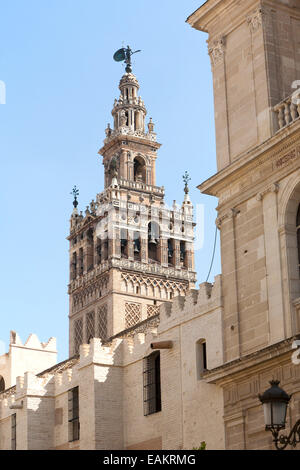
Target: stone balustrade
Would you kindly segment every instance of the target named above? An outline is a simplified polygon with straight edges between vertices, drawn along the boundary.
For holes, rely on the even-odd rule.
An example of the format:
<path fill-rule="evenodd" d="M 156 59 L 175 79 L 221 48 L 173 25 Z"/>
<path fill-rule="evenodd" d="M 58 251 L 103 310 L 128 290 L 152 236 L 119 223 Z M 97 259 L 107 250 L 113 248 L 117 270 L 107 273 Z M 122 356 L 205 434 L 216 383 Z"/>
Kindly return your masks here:
<path fill-rule="evenodd" d="M 155 133 L 153 132 L 146 133 L 142 130 L 134 130 L 128 126 L 124 126 L 114 130 L 111 130 L 110 134 L 104 139 L 104 144 L 106 144 L 112 140 L 112 138 L 116 137 L 120 135 L 137 137 L 152 141 L 152 142 L 156 142 L 157 137 Z"/>
<path fill-rule="evenodd" d="M 114 107 L 116 108 L 120 107 L 124 105 L 132 105 L 139 106 L 145 108 L 144 102 L 140 96 L 136 97 L 129 97 L 128 99 L 124 97 L 123 98 L 122 94 L 118 101 L 117 98 L 114 103 Z"/>
<path fill-rule="evenodd" d="M 120 177 L 119 181 L 120 187 L 127 189 L 129 189 L 142 190 L 142 191 L 163 196 L 164 196 L 164 187 L 159 187 L 144 183 L 144 182 L 140 181 L 136 181 L 128 180 Z"/>
<path fill-rule="evenodd" d="M 277 116 L 278 128 L 279 130 L 287 126 L 291 123 L 298 119 L 300 115 L 300 90 L 297 90 L 291 95 L 272 108 L 274 112 Z"/>

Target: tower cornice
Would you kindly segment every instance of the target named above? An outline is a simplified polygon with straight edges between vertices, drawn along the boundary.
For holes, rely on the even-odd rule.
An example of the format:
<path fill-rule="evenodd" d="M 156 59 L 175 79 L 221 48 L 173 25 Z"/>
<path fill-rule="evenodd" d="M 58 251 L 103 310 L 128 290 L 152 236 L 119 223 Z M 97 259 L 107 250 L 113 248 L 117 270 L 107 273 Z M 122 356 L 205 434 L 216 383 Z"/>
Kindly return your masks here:
<path fill-rule="evenodd" d="M 102 155 L 115 146 L 125 145 L 127 146 L 131 143 L 137 144 L 145 146 L 149 149 L 150 146 L 155 151 L 160 148 L 162 144 L 155 141 L 150 140 L 147 136 L 149 135 L 145 133 L 144 137 L 132 135 L 124 134 L 119 134 L 114 136 L 110 139 L 103 145 L 98 152 L 98 154 Z"/>

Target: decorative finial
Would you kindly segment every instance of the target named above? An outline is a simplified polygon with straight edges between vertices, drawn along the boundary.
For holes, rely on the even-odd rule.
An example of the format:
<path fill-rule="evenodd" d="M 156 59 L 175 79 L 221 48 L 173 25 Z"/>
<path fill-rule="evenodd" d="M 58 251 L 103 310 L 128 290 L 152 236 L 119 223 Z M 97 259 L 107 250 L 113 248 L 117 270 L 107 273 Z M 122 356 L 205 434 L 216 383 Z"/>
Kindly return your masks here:
<path fill-rule="evenodd" d="M 152 120 L 152 118 L 150 118 L 150 120 L 148 124 L 148 127 L 149 133 L 153 133 L 154 129 L 154 124 Z"/>
<path fill-rule="evenodd" d="M 125 69 L 127 73 L 131 73 L 132 71 L 131 65 L 132 66 L 131 60 L 131 56 L 136 53 L 139 52 L 141 52 L 141 50 L 138 50 L 133 52 L 130 47 L 131 46 L 127 46 L 127 48 L 122 48 L 115 52 L 113 59 L 118 62 L 124 61 L 126 64 L 126 69 Z"/>
<path fill-rule="evenodd" d="M 73 188 L 72 192 L 69 194 L 73 194 L 74 198 L 73 203 L 74 208 L 77 208 L 78 204 L 77 196 L 79 195 L 79 190 L 76 186 L 76 184 Z"/>
<path fill-rule="evenodd" d="M 110 137 L 110 136 L 112 132 L 112 130 L 110 126 L 110 122 L 109 124 L 108 122 L 107 127 L 105 130 L 106 136 L 109 137 Z"/>
<path fill-rule="evenodd" d="M 188 172 L 186 170 L 183 176 L 183 180 L 185 184 L 185 186 L 184 190 L 185 194 L 188 194 L 189 193 L 189 189 L 188 184 L 190 180 L 191 182 L 191 179 Z"/>

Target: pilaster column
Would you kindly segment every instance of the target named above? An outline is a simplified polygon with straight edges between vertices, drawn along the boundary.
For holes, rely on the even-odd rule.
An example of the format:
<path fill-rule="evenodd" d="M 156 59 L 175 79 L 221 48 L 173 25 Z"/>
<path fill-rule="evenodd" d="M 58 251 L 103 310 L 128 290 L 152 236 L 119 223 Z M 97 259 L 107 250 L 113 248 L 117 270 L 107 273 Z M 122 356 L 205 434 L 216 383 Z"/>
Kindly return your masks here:
<path fill-rule="evenodd" d="M 144 234 L 142 232 L 141 235 L 141 262 L 144 263 L 148 263 L 148 241 Z"/>
<path fill-rule="evenodd" d="M 224 216 L 218 219 L 220 224 L 221 238 L 222 266 L 223 299 L 224 301 L 224 345 L 225 361 L 227 362 L 239 358 L 241 353 L 240 346 L 240 324 L 239 317 L 238 294 L 236 250 L 235 218 L 238 212 L 234 209 L 230 209 Z"/>
<path fill-rule="evenodd" d="M 112 248 L 112 256 L 118 258 L 120 258 L 121 254 L 120 243 L 120 229 L 116 227 L 115 227 L 113 231 Z"/>
<path fill-rule="evenodd" d="M 129 159 L 128 157 L 127 166 L 127 178 L 128 180 L 132 180 L 134 179 L 134 175 L 133 162 L 129 160 Z"/>
<path fill-rule="evenodd" d="M 127 165 L 127 152 L 126 150 L 122 150 L 121 154 L 120 163 L 120 177 L 123 178 L 127 179 L 126 169 Z"/>
<path fill-rule="evenodd" d="M 193 257 L 192 244 L 188 242 L 186 242 L 186 266 L 189 271 L 193 270 Z"/>
<path fill-rule="evenodd" d="M 210 56 L 213 74 L 215 109 L 218 109 L 218 113 L 215 115 L 216 133 L 217 151 L 218 169 L 222 168 L 226 166 L 230 163 L 230 146 L 229 127 L 228 116 L 227 93 L 226 68 L 225 63 L 225 51 L 226 41 L 225 37 L 220 37 L 208 42 L 208 52 Z"/>
<path fill-rule="evenodd" d="M 180 241 L 176 239 L 174 239 L 174 256 L 175 266 L 178 270 L 179 269 L 181 268 L 180 257 Z"/>
<path fill-rule="evenodd" d="M 152 185 L 150 184 L 152 184 L 151 171 L 151 166 L 147 165 L 146 168 L 146 184 Z"/>
<path fill-rule="evenodd" d="M 269 335 L 270 345 L 282 340 L 286 337 L 282 291 L 282 274 L 280 254 L 280 246 L 278 230 L 278 214 L 277 195 L 279 187 L 277 184 L 274 184 L 262 193 L 258 194 L 257 199 L 262 202 L 264 225 L 265 248 L 266 256 L 267 283 L 269 310 Z"/>
<path fill-rule="evenodd" d="M 168 267 L 168 240 L 164 238 L 161 238 L 160 241 L 160 247 L 159 245 L 160 253 L 160 261 L 162 266 L 167 267 Z"/>
<path fill-rule="evenodd" d="M 133 236 L 133 232 L 132 230 L 128 230 L 128 259 L 132 261 L 134 260 L 134 249 Z"/>

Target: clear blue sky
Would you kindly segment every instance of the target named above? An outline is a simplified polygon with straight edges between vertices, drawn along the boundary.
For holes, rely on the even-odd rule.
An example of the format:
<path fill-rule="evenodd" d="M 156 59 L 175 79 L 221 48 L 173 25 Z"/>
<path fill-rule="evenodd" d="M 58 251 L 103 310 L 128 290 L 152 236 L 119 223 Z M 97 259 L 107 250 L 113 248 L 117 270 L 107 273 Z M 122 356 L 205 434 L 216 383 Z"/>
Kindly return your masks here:
<path fill-rule="evenodd" d="M 1 258 L 0 339 L 8 344 L 10 328 L 16 330 L 24 341 L 32 331 L 43 341 L 54 335 L 58 339 L 59 359 L 67 358 L 68 344 L 68 241 L 69 219 L 72 209 L 71 189 L 75 183 L 80 189 L 79 203 L 81 211 L 103 188 L 103 167 L 97 153 L 102 144 L 105 126 L 111 119 L 111 111 L 114 98 L 118 96 L 118 83 L 124 71 L 122 65 L 112 60 L 112 54 L 124 44 L 143 51 L 134 57 L 133 69 L 141 85 L 140 93 L 155 123 L 159 142 L 163 143 L 157 162 L 157 184 L 166 186 L 166 203 L 183 200 L 182 175 L 186 169 L 191 173 L 191 197 L 194 204 L 205 204 L 204 246 L 195 253 L 198 282 L 204 282 L 208 273 L 214 239 L 217 200 L 201 194 L 195 187 L 216 172 L 212 79 L 205 34 L 194 30 L 185 23 L 186 18 L 204 2 L 200 0 L 113 0 L 109 2 L 98 0 L 8 0 L 1 4 L 0 55 L 0 79 L 6 83 L 7 90 L 6 105 L 0 105 L 1 205 L 2 221 L 0 234 L 2 251 Z M 219 249 L 210 279 L 220 272 Z"/>

